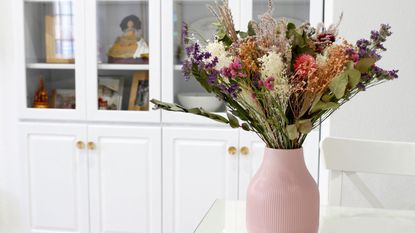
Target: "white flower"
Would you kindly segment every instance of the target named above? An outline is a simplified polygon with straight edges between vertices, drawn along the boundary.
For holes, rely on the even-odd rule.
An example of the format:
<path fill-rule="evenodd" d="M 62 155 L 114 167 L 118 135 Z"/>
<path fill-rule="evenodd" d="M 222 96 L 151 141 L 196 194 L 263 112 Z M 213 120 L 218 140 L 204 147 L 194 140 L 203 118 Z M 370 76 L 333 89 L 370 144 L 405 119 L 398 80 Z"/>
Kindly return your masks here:
<path fill-rule="evenodd" d="M 211 53 L 212 57 L 210 60 L 213 60 L 215 56 L 216 57 L 218 58 L 218 62 L 216 66 L 217 69 L 220 69 L 224 67 L 227 67 L 232 63 L 233 59 L 230 55 L 229 57 L 228 54 L 225 49 L 225 47 L 222 42 L 215 41 L 207 44 L 205 48 L 206 50 L 207 51 Z"/>
<path fill-rule="evenodd" d="M 285 66 L 279 53 L 271 52 L 270 53 L 265 55 L 258 59 L 261 64 L 261 75 L 263 79 L 265 79 L 269 77 L 272 77 L 277 80 L 277 79 L 282 78 L 285 68 Z"/>
<path fill-rule="evenodd" d="M 274 77 L 274 91 L 270 93 L 275 96 L 280 102 L 282 108 L 285 109 L 287 106 L 288 100 L 290 93 L 290 88 L 288 80 L 288 77 L 286 77 L 285 69 L 285 65 L 282 59 L 281 55 L 275 52 L 271 52 L 258 59 L 261 63 L 261 78 L 264 80 L 270 77 Z"/>
<path fill-rule="evenodd" d="M 325 64 L 327 60 L 327 56 L 326 55 L 322 55 L 318 54 L 316 57 L 316 64 L 319 66 L 321 66 Z"/>

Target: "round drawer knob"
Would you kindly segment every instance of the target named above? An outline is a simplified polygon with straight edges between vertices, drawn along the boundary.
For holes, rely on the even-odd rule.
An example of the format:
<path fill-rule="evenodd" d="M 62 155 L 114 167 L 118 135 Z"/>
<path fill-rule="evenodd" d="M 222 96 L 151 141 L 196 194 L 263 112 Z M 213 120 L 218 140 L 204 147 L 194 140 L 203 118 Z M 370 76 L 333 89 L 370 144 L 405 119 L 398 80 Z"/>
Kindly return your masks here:
<path fill-rule="evenodd" d="M 236 147 L 232 146 L 231 145 L 228 149 L 228 153 L 231 155 L 235 155 L 237 152 L 237 151 Z"/>
<path fill-rule="evenodd" d="M 249 153 L 249 148 L 244 146 L 240 149 L 240 153 L 243 155 L 248 155 Z"/>

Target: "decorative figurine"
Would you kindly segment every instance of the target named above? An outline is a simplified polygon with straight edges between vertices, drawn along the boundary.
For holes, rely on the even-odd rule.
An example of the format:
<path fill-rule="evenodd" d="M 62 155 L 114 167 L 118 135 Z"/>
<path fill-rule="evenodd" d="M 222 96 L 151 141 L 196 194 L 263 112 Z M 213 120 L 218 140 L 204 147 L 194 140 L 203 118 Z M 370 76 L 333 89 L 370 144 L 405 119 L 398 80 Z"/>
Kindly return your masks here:
<path fill-rule="evenodd" d="M 140 32 L 141 30 L 141 21 L 137 16 L 133 15 L 129 15 L 123 19 L 120 25 L 123 34 L 117 38 L 112 46 L 108 52 L 108 63 L 133 64 L 148 64 L 149 49 L 147 42 L 143 38 Z"/>
<path fill-rule="evenodd" d="M 44 85 L 44 82 L 43 77 L 40 77 L 39 82 L 38 88 L 36 92 L 35 92 L 33 104 L 33 108 L 47 108 L 49 107 L 48 100 L 48 94 L 46 89 Z"/>

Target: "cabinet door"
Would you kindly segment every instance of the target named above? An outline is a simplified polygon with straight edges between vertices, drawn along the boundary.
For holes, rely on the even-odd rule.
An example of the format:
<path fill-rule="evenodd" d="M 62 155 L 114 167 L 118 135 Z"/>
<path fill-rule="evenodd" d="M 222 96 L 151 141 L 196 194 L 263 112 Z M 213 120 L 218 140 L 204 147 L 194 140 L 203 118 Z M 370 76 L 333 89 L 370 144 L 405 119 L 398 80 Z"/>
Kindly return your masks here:
<path fill-rule="evenodd" d="M 239 153 L 240 158 L 239 161 L 240 165 L 239 172 L 239 199 L 245 200 L 246 196 L 246 193 L 250 180 L 258 169 L 262 162 L 265 144 L 256 134 L 250 132 L 242 131 L 241 129 L 240 138 L 240 148 L 244 147 L 248 148 L 248 153 L 244 155 L 245 154 Z M 318 180 L 319 162 L 319 130 L 317 129 L 310 132 L 305 141 L 303 145 L 304 153 L 304 157 L 306 165 L 310 173 L 316 181 Z"/>
<path fill-rule="evenodd" d="M 123 233 L 161 233 L 161 127 L 131 127 L 109 126 L 88 126 L 88 140 L 96 146 L 89 148 L 90 184 L 91 233 L 106 233 L 110 232 Z"/>
<path fill-rule="evenodd" d="M 236 154 L 232 155 L 228 154 L 228 148 L 231 146 L 237 147 L 238 141 L 238 131 L 233 129 L 193 128 L 167 127 L 163 129 L 163 169 L 163 233 L 189 233 L 193 232 L 206 212 L 216 199 L 236 199 L 238 186 L 237 182 L 238 164 L 238 158 Z"/>
<path fill-rule="evenodd" d="M 87 32 L 86 43 L 91 46 L 86 47 L 86 63 L 88 68 L 87 73 L 87 117 L 92 120 L 106 121 L 151 122 L 159 122 L 161 114 L 159 110 L 154 110 L 149 102 L 153 98 L 160 99 L 161 72 L 160 61 L 160 29 L 161 25 L 160 18 L 160 0 L 92 0 L 85 2 L 89 18 L 85 23 Z"/>
<path fill-rule="evenodd" d="M 87 164 L 86 149 L 77 148 L 77 142 L 85 141 L 86 137 L 86 128 L 84 125 L 40 124 L 31 123 L 33 124 L 21 124 L 20 128 L 22 148 L 22 161 L 24 169 L 24 190 L 25 196 L 24 201 L 25 211 L 27 215 L 27 223 L 25 232 L 36 233 L 59 233 L 63 232 L 72 233 L 89 233 L 88 210 L 88 197 Z"/>
<path fill-rule="evenodd" d="M 16 2 L 19 15 L 16 27 L 19 32 L 17 39 L 18 45 L 15 49 L 18 54 L 20 67 L 18 77 L 20 117 L 28 119 L 43 119 L 78 120 L 85 119 L 85 56 L 84 51 L 85 45 L 84 12 L 84 1 L 78 0 L 55 1 L 51 0 L 25 0 Z"/>

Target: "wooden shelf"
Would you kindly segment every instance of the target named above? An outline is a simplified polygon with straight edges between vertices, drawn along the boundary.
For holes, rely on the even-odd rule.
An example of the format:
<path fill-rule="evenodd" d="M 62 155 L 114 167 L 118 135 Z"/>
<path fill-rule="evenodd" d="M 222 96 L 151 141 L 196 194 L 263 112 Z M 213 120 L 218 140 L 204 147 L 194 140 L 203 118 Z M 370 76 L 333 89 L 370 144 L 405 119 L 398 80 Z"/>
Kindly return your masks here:
<path fill-rule="evenodd" d="M 31 69 L 65 69 L 69 70 L 71 69 L 75 69 L 75 64 L 61 64 L 43 63 L 28 63 L 26 67 L 26 68 Z"/>
<path fill-rule="evenodd" d="M 145 71 L 149 70 L 149 65 L 147 64 L 98 64 L 98 69 L 101 70 L 141 70 Z"/>

